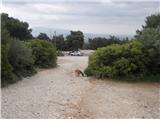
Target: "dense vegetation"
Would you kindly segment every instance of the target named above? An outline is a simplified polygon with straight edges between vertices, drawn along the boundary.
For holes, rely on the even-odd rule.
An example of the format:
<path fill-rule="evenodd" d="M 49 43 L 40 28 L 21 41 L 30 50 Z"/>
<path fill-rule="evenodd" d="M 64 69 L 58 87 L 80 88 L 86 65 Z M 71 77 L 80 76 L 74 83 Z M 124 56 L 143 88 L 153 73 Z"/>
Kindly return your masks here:
<path fill-rule="evenodd" d="M 11 39 L 10 44 L 8 55 L 8 58 L 9 62 L 13 68 L 13 71 L 12 72 L 19 78 L 29 76 L 35 73 L 34 62 L 35 62 L 32 54 L 32 49 L 31 49 L 25 45 L 25 43 L 21 41 L 17 40 L 12 40 Z"/>
<path fill-rule="evenodd" d="M 60 35 L 56 36 L 53 36 L 52 42 L 55 47 L 56 45 L 57 50 L 58 50 L 62 51 L 67 50 L 68 47 L 67 47 L 65 39 L 63 36 L 64 35 Z"/>
<path fill-rule="evenodd" d="M 94 75 L 99 78 L 110 77 L 124 76 L 125 75 L 127 76 L 132 75 L 136 75 L 145 74 L 145 56 L 142 51 L 143 47 L 139 42 L 135 41 L 132 41 L 122 45 L 117 44 L 113 44 L 113 45 L 101 48 L 98 49 L 95 53 L 90 56 L 89 61 L 89 65 L 87 69 L 86 70 L 86 74 L 89 75 Z"/>
<path fill-rule="evenodd" d="M 46 40 L 51 41 L 56 48 L 57 50 L 62 51 L 72 51 L 80 49 L 89 49 L 96 50 L 98 48 L 106 46 L 113 44 L 123 44 L 130 40 L 127 38 L 125 38 L 121 39 L 114 36 L 109 36 L 108 38 L 102 37 L 89 38 L 87 43 L 84 41 L 84 37 L 83 32 L 79 31 L 70 31 L 70 34 L 66 36 L 66 39 L 62 34 L 60 35 L 55 36 L 55 34 L 52 39 L 49 38 L 46 33 L 40 33 L 37 37 L 37 39 Z"/>
<path fill-rule="evenodd" d="M 83 32 L 79 31 L 70 31 L 70 34 L 65 37 L 67 38 L 64 38 L 62 34 L 60 35 L 56 35 L 55 37 L 55 35 L 51 38 L 48 37 L 46 33 L 41 33 L 36 37 L 37 39 L 46 40 L 50 41 L 55 46 L 57 50 L 62 51 L 72 51 L 80 49 L 82 49 L 84 42 L 84 37 Z"/>
<path fill-rule="evenodd" d="M 160 20 L 160 14 L 156 14 L 158 15 L 152 15 L 148 17 L 147 18 L 145 22 L 146 23 L 143 27 L 142 25 L 142 31 L 138 30 L 135 39 L 126 43 L 121 45 L 119 44 L 114 44 L 103 48 L 99 48 L 96 52 L 89 57 L 89 64 L 85 71 L 85 73 L 89 76 L 95 76 L 99 78 L 103 78 L 107 77 L 112 78 L 125 77 L 132 76 L 137 77 L 141 77 L 153 75 L 156 75 L 160 73 L 160 25 L 158 21 Z"/>
<path fill-rule="evenodd" d="M 47 35 L 46 33 L 40 33 L 37 37 L 37 39 L 46 40 L 50 40 L 50 39 Z"/>
<path fill-rule="evenodd" d="M 2 86 L 3 86 L 9 83 L 14 83 L 14 75 L 12 71 L 13 69 L 11 65 L 8 60 L 8 46 L 2 45 L 1 46 L 1 82 Z"/>
<path fill-rule="evenodd" d="M 91 39 L 90 37 L 89 42 L 87 46 L 84 46 L 85 49 L 89 49 L 96 50 L 98 48 L 107 46 L 113 44 L 122 44 L 128 41 L 128 38 L 121 40 L 118 38 L 114 36 L 109 36 L 109 38 L 97 37 Z"/>
<path fill-rule="evenodd" d="M 80 31 L 72 31 L 71 30 L 70 35 L 69 35 L 65 38 L 64 39 L 63 35 L 53 36 L 52 40 L 51 40 L 54 46 L 56 46 L 57 50 L 64 51 L 64 50 L 67 51 L 71 51 L 81 49 L 89 49 L 96 50 L 98 48 L 106 46 L 113 44 L 122 44 L 127 42 L 128 40 L 128 38 L 126 38 L 122 39 L 122 40 L 114 36 L 110 36 L 107 38 L 101 37 L 89 38 L 88 43 L 84 41 L 84 36 L 82 32 Z"/>
<path fill-rule="evenodd" d="M 43 68 L 55 67 L 56 65 L 56 50 L 51 42 L 46 41 L 42 40 L 34 39 L 33 40 L 29 40 L 27 43 L 32 49 L 32 54 L 33 54 L 35 58 L 34 60 L 35 60 L 34 64 L 38 67 Z"/>
<path fill-rule="evenodd" d="M 13 83 L 19 80 L 23 77 L 30 76 L 36 73 L 36 68 L 48 68 L 56 66 L 57 55 L 62 53 L 59 51 L 66 50 L 92 49 L 97 51 L 89 57 L 89 64 L 85 71 L 86 75 L 91 76 L 91 75 L 95 76 L 99 78 L 103 78 L 107 77 L 112 78 L 133 76 L 136 77 L 143 77 L 147 75 L 156 75 L 160 73 L 160 14 L 151 15 L 145 19 L 145 25 L 143 25 L 141 30 L 137 30 L 134 40 L 128 40 L 128 38 L 121 40 L 115 36 L 111 36 L 108 38 L 97 37 L 89 40 L 88 44 L 84 42 L 84 37 L 83 32 L 79 31 L 70 31 L 70 34 L 64 39 L 63 35 L 53 36 L 53 38 L 49 38 L 46 33 L 41 33 L 35 38 L 32 36 L 31 31 L 27 22 L 23 22 L 17 19 L 10 17 L 6 14 L 2 13 L 1 16 L 1 74 L 2 86 L 6 86 L 8 84 Z M 55 52 L 57 48 L 58 52 Z"/>
<path fill-rule="evenodd" d="M 52 43 L 56 46 L 57 50 L 64 50 L 71 51 L 75 50 L 82 49 L 84 42 L 84 37 L 83 32 L 79 31 L 70 31 L 70 34 L 66 37 L 66 41 L 65 38 L 64 39 L 63 35 L 55 36 L 53 36 Z"/>
<path fill-rule="evenodd" d="M 31 32 L 31 29 L 28 29 L 29 26 L 28 23 L 20 21 L 17 19 L 10 17 L 8 17 L 8 14 L 1 13 L 1 17 L 2 21 L 1 22 L 2 31 L 1 32 L 1 83 L 2 87 L 3 87 L 11 83 L 15 83 L 16 81 L 21 80 L 22 77 L 30 76 L 36 73 L 36 67 L 46 68 L 51 67 L 55 67 L 56 65 L 56 50 L 52 44 L 52 43 L 46 40 L 41 40 L 33 39 Z M 31 39 L 32 37 L 32 40 L 28 40 Z"/>
<path fill-rule="evenodd" d="M 158 15 L 152 15 L 146 18 L 146 24 L 143 26 L 141 27 L 144 28 L 140 31 L 139 29 L 136 36 L 136 38 L 144 47 L 144 53 L 148 54 L 147 55 L 148 60 L 147 67 L 149 72 L 153 74 L 160 73 L 160 21 L 159 23 L 160 19 L 160 14 L 156 14 Z"/>
<path fill-rule="evenodd" d="M 0 15 L 2 15 L 1 17 L 2 25 L 4 25 L 3 30 L 5 26 L 5 28 L 9 33 L 11 37 L 21 40 L 24 40 L 33 38 L 32 33 L 31 35 L 32 30 L 28 28 L 30 27 L 29 26 L 27 22 L 25 22 L 19 21 L 19 20 L 8 16 L 8 14 L 3 13 Z"/>

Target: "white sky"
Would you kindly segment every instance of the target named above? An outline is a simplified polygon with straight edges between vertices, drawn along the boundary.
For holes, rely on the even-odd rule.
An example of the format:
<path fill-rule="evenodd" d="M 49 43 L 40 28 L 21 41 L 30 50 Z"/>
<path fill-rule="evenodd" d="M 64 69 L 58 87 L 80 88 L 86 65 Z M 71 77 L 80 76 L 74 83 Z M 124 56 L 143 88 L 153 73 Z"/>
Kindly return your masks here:
<path fill-rule="evenodd" d="M 3 0 L 3 7 L 2 11 L 9 14 L 11 16 L 20 19 L 20 20 L 28 22 L 31 28 L 37 27 L 54 28 L 60 29 L 77 30 L 81 30 L 87 33 L 115 34 L 119 34 L 134 35 L 137 28 L 138 30 L 144 22 L 145 17 L 155 13 L 159 12 L 160 2 L 159 0 L 144 0 L 146 1 L 132 0 Z"/>

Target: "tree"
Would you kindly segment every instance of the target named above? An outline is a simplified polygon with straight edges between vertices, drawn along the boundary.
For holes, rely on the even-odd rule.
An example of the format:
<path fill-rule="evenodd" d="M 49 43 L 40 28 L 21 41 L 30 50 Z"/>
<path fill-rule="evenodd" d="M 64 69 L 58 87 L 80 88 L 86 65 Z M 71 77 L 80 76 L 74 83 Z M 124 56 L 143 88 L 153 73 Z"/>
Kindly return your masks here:
<path fill-rule="evenodd" d="M 19 21 L 19 20 L 8 16 L 8 14 L 4 13 L 2 13 L 1 16 L 1 20 L 2 24 L 8 32 L 11 37 L 22 40 L 28 39 L 32 38 L 32 33 L 31 35 L 32 30 L 28 28 L 30 27 L 29 26 L 27 22 L 25 22 Z"/>
<path fill-rule="evenodd" d="M 159 23 L 160 19 L 160 14 L 156 14 L 154 15 L 148 16 L 145 21 L 145 25 L 141 27 L 143 28 L 142 29 L 141 31 L 137 33 L 136 38 L 137 40 L 143 44 L 144 48 L 144 53 L 146 53 L 149 60 L 147 64 L 148 71 L 153 74 L 155 74 L 160 73 L 160 21 Z"/>
<path fill-rule="evenodd" d="M 96 37 L 92 39 L 90 37 L 89 41 L 90 49 L 93 49 L 94 50 L 98 48 L 107 46 L 113 44 L 119 44 L 127 42 L 125 41 L 127 40 L 122 40 L 122 41 L 118 38 L 114 36 L 109 36 L 109 38 L 97 37 Z"/>
<path fill-rule="evenodd" d="M 160 27 L 156 28 L 157 29 L 153 28 L 146 28 L 137 39 L 137 40 L 143 44 L 144 48 L 144 53 L 146 53 L 149 60 L 147 64 L 149 72 L 152 73 L 160 73 Z"/>
<path fill-rule="evenodd" d="M 151 16 L 146 17 L 145 24 L 144 28 L 157 28 L 157 26 L 160 26 L 160 13 L 156 14 L 152 14 Z"/>
<path fill-rule="evenodd" d="M 65 41 L 63 35 L 58 35 L 60 36 L 53 36 L 52 42 L 54 45 L 55 47 L 56 45 L 56 49 L 59 50 L 65 50 L 66 44 L 65 46 Z"/>
<path fill-rule="evenodd" d="M 147 29 L 148 28 L 158 28 L 156 27 L 160 26 L 160 21 L 159 23 L 160 19 L 160 13 L 156 14 L 152 14 L 151 16 L 146 17 L 145 21 L 145 25 L 142 25 L 142 30 L 137 30 L 136 33 L 135 37 L 137 37 L 142 34 L 143 30 Z"/>
<path fill-rule="evenodd" d="M 66 44 L 68 49 L 71 50 L 76 50 L 81 49 L 84 43 L 84 36 L 82 32 L 80 31 L 70 31 L 70 35 L 67 36 Z"/>
<path fill-rule="evenodd" d="M 35 73 L 34 67 L 33 65 L 34 61 L 32 55 L 31 49 L 26 46 L 24 42 L 25 41 L 19 41 L 19 39 L 22 40 L 24 40 L 32 37 L 30 28 L 29 30 L 28 27 L 28 23 L 19 21 L 19 20 L 14 18 L 8 17 L 8 14 L 2 13 L 1 16 L 2 21 L 1 22 L 1 45 L 1 69 L 2 69 L 1 73 L 2 83 L 2 87 L 3 87 L 11 83 L 15 83 L 16 81 L 20 80 L 21 77 L 27 76 L 32 74 Z M 18 40 L 16 39 L 15 41 L 15 38 L 18 38 Z"/>
<path fill-rule="evenodd" d="M 50 39 L 47 35 L 46 33 L 40 33 L 37 38 L 37 39 L 46 40 L 50 40 Z"/>
<path fill-rule="evenodd" d="M 6 45 L 7 44 L 8 44 L 10 40 L 10 36 L 9 33 L 6 28 L 4 24 L 2 22 L 1 27 L 1 43 Z"/>

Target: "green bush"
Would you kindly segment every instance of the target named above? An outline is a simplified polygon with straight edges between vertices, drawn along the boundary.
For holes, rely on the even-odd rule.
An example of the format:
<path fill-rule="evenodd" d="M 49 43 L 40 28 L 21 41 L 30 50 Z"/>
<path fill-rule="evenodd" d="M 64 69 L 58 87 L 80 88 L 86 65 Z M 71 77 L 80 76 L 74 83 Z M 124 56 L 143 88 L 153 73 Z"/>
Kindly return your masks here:
<path fill-rule="evenodd" d="M 84 71 L 84 73 L 88 76 L 92 76 L 92 69 L 88 66 Z"/>
<path fill-rule="evenodd" d="M 58 50 L 57 52 L 57 56 L 64 56 L 64 54 L 62 53 L 63 52 Z"/>
<path fill-rule="evenodd" d="M 9 83 L 14 83 L 15 82 L 14 77 L 14 75 L 12 71 L 13 69 L 8 60 L 8 46 L 6 45 L 1 45 L 1 85 L 4 86 L 8 84 Z"/>
<path fill-rule="evenodd" d="M 153 74 L 157 74 L 160 73 L 160 26 L 156 28 L 148 28 L 142 31 L 141 35 L 137 37 L 137 40 L 143 44 L 144 48 L 144 52 L 146 53 L 149 60 L 147 64 L 147 68 L 149 72 Z"/>
<path fill-rule="evenodd" d="M 12 40 L 10 44 L 9 52 L 9 56 L 8 56 L 10 64 L 12 65 L 13 69 L 13 71 L 19 78 L 29 76 L 35 73 L 36 72 L 34 68 L 34 60 L 32 54 L 32 49 L 29 48 L 24 42 L 17 40 Z"/>
<path fill-rule="evenodd" d="M 41 40 L 37 39 L 35 39 L 27 41 L 26 45 L 27 43 L 32 49 L 33 50 L 32 53 L 35 57 L 35 64 L 37 67 L 44 68 L 55 67 L 56 65 L 57 56 L 56 54 L 56 50 L 52 44 L 53 43 L 51 43 L 48 41 Z"/>
<path fill-rule="evenodd" d="M 125 76 L 130 76 L 134 75 L 135 76 L 139 76 L 143 75 L 147 72 L 145 66 L 147 60 L 144 53 L 142 51 L 143 47 L 139 42 L 135 41 L 132 41 L 125 44 L 120 45 L 118 44 L 111 45 L 103 48 L 100 48 L 94 53 L 89 57 L 89 63 L 88 67 L 85 71 L 85 74 L 89 76 L 93 75 L 99 78 L 104 78 L 106 77 L 113 78 Z"/>
<path fill-rule="evenodd" d="M 147 17 L 146 16 L 145 22 L 144 26 L 143 24 L 141 30 L 137 30 L 135 36 L 138 41 L 144 46 L 144 48 L 143 52 L 147 54 L 148 61 L 146 66 L 147 66 L 148 73 L 151 75 L 155 75 L 153 76 L 160 74 L 160 21 L 159 23 L 160 19 L 160 13 L 155 13 L 157 14 L 153 14 Z"/>

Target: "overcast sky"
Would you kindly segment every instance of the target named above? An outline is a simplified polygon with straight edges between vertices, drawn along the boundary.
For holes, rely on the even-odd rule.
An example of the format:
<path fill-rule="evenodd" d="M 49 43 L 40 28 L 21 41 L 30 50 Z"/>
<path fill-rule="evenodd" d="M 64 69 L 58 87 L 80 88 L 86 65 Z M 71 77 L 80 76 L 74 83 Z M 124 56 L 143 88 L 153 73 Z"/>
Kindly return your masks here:
<path fill-rule="evenodd" d="M 143 23 L 144 25 L 144 20 L 146 16 L 159 12 L 160 2 L 159 0 L 136 0 L 122 0 L 124 1 L 118 0 L 3 0 L 3 12 L 7 13 L 11 16 L 19 19 L 28 22 L 31 28 L 38 27 L 42 27 L 62 29 L 75 30 L 81 30 L 86 33 L 119 34 L 134 35 L 136 30 L 136 29 L 140 28 Z"/>

